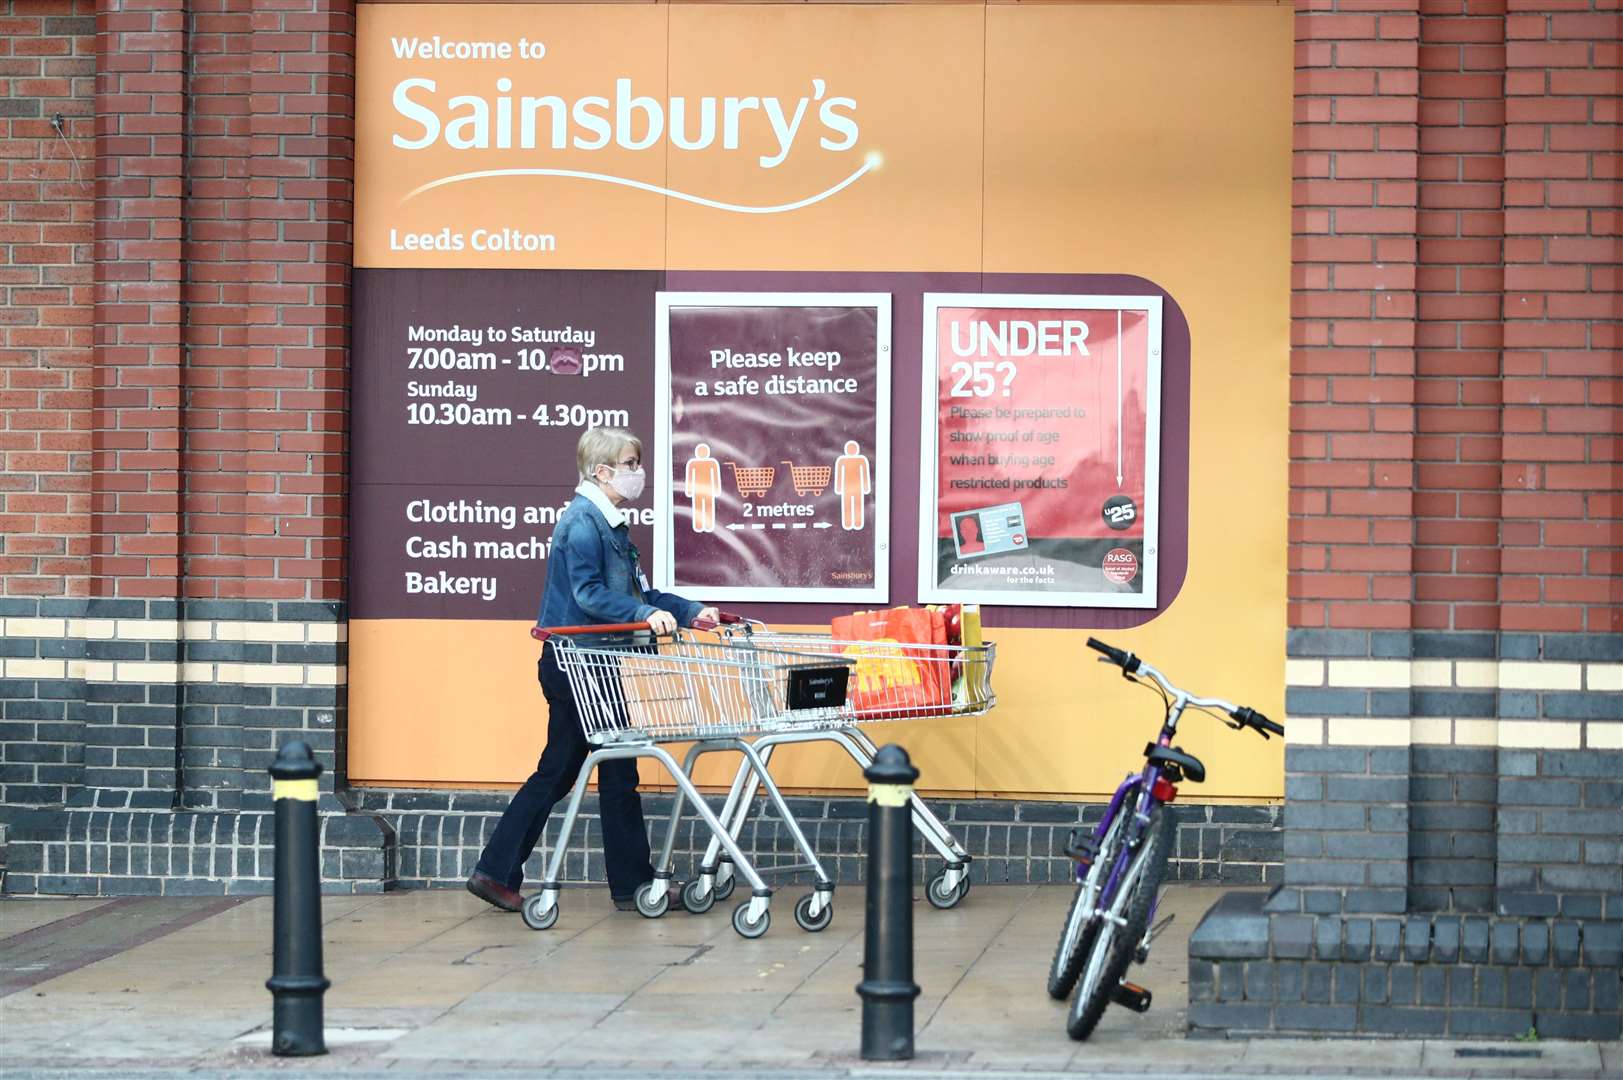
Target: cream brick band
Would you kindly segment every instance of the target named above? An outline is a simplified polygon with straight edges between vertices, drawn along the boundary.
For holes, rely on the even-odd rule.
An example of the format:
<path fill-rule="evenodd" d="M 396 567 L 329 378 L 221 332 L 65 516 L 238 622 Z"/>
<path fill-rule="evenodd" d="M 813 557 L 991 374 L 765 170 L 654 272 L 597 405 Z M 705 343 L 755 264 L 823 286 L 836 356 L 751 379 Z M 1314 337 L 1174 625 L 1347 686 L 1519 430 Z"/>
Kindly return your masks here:
<path fill-rule="evenodd" d="M 1623 663 L 1448 659 L 1328 659 L 1290 658 L 1285 665 L 1288 688 L 1310 690 L 1429 690 L 1612 693 L 1623 691 Z M 1354 746 L 1447 745 L 1481 747 L 1613 750 L 1623 748 L 1623 723 L 1615 720 L 1555 720 L 1419 716 L 1413 717 L 1346 716 L 1322 718 L 1291 715 L 1287 721 L 1287 739 L 1294 745 Z"/>
<path fill-rule="evenodd" d="M 29 658 L 6 658 L 0 666 L 0 673 L 10 679 L 78 679 L 109 683 L 237 684 L 335 687 L 348 682 L 345 665 L 296 662 L 275 663 Z M 329 622 L 197 621 L 114 619 L 0 618 L 0 637 L 104 642 L 117 641 L 146 642 L 334 645 L 347 640 L 347 625 Z"/>
<path fill-rule="evenodd" d="M 1288 659 L 1286 665 L 1287 686 L 1313 688 L 1406 689 L 1484 689 L 1623 692 L 1623 664 L 1603 662 L 1444 660 L 1362 660 Z"/>
<path fill-rule="evenodd" d="M 1414 717 L 1410 718 L 1344 717 L 1320 718 L 1290 716 L 1285 724 L 1289 746 L 1399 746 L 1418 745 L 1567 750 L 1578 749 L 1623 750 L 1623 722 Z"/>

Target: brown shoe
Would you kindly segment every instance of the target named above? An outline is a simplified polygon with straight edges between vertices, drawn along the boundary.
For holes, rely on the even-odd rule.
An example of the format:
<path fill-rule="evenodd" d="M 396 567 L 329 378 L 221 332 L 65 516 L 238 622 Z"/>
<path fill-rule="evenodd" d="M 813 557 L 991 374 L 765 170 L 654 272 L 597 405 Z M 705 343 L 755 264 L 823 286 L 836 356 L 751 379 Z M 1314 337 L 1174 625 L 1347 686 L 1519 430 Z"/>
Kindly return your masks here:
<path fill-rule="evenodd" d="M 516 912 L 522 908 L 523 898 L 519 892 L 506 886 L 483 872 L 475 870 L 468 879 L 466 886 L 470 893 L 503 911 Z"/>

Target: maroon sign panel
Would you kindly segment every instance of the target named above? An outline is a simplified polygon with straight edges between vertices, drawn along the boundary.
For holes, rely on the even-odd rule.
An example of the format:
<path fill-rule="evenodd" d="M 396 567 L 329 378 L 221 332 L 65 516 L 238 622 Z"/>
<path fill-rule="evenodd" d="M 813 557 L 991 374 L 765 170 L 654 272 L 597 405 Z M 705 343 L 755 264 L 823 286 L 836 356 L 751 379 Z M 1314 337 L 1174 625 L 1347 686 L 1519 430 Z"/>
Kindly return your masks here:
<path fill-rule="evenodd" d="M 659 585 L 721 601 L 817 601 L 882 602 L 888 600 L 890 297 L 886 294 L 665 293 L 658 297 L 656 323 L 657 399 L 670 405 L 659 421 L 658 459 L 667 465 L 657 476 L 655 515 L 664 538 L 665 557 L 656 561 Z"/>
<path fill-rule="evenodd" d="M 556 519 L 578 484 L 574 453 L 580 434 L 590 426 L 623 427 L 651 442 L 653 337 L 650 314 L 659 275 L 645 272 L 427 271 L 373 269 L 357 274 L 353 409 L 352 600 L 357 617 L 528 619 L 536 616 Z M 633 539 L 645 553 L 652 551 L 651 509 L 632 505 Z"/>

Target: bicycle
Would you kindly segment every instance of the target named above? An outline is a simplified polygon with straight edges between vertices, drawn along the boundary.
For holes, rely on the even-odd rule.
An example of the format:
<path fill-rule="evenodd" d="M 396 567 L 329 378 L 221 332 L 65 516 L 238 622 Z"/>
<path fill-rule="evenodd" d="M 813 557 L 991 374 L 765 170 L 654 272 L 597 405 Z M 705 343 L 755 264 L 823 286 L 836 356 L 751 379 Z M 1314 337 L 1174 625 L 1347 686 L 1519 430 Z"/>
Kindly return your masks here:
<path fill-rule="evenodd" d="M 1198 759 L 1171 744 L 1180 718 L 1187 707 L 1217 716 L 1233 729 L 1254 728 L 1265 740 L 1271 733 L 1283 736 L 1285 728 L 1255 710 L 1219 699 L 1199 697 L 1182 690 L 1141 658 L 1090 637 L 1087 646 L 1105 655 L 1098 662 L 1117 664 L 1128 681 L 1151 686 L 1161 694 L 1167 711 L 1157 740 L 1146 745 L 1144 769 L 1128 775 L 1113 795 L 1101 821 L 1092 830 L 1074 829 L 1064 852 L 1076 861 L 1078 886 L 1051 964 L 1046 991 L 1057 1001 L 1076 991 L 1067 1016 L 1067 1031 L 1072 1039 L 1084 1040 L 1091 1034 L 1109 1003 L 1116 1003 L 1142 1014 L 1151 1006 L 1151 992 L 1124 979 L 1130 962 L 1145 962 L 1150 945 L 1172 917 L 1151 928 L 1177 824 L 1168 806 L 1176 797 L 1179 782 L 1203 783 L 1206 769 Z"/>

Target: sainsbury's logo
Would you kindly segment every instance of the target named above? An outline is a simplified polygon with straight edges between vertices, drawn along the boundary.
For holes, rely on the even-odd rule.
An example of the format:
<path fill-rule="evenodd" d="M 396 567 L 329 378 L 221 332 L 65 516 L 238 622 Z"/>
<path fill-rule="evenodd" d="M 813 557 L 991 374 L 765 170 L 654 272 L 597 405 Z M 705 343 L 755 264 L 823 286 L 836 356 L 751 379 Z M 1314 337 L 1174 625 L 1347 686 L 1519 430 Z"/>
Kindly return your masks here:
<path fill-rule="evenodd" d="M 490 92 L 447 94 L 436 79 L 419 74 L 396 81 L 391 95 L 396 121 L 391 142 L 399 150 L 508 151 L 532 156 L 523 164 L 458 173 L 438 178 L 413 189 L 407 199 L 438 187 L 502 176 L 544 176 L 600 182 L 640 189 L 716 209 L 749 214 L 782 213 L 821 202 L 856 182 L 879 164 L 878 154 L 865 154 L 850 173 L 829 188 L 781 205 L 753 205 L 725 202 L 639 180 L 586 169 L 565 169 L 542 164 L 547 153 L 606 149 L 740 152 L 743 146 L 769 146 L 770 153 L 747 151 L 760 171 L 779 169 L 797 153 L 849 154 L 857 148 L 860 132 L 855 98 L 830 93 L 826 79 L 814 76 L 801 96 L 654 96 L 640 91 L 630 76 L 618 76 L 600 93 L 571 97 L 546 91 L 545 81 L 527 73 L 519 80 L 502 73 L 489 82 Z M 395 58 L 404 60 L 479 61 L 539 60 L 547 54 L 545 44 L 521 38 L 516 42 L 446 41 L 438 36 L 430 38 L 391 37 Z"/>

